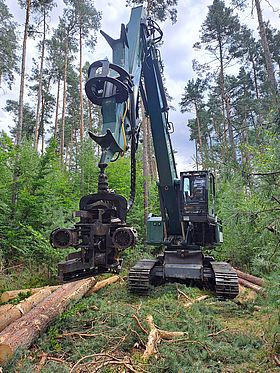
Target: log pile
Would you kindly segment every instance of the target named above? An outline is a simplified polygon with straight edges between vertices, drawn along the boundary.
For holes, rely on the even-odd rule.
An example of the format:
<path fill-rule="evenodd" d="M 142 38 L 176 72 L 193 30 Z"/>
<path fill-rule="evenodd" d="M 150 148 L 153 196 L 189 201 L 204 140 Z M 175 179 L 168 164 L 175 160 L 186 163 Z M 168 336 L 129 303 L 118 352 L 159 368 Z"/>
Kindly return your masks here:
<path fill-rule="evenodd" d="M 9 305 L 10 307 L 7 312 L 0 314 L 0 332 L 4 329 L 10 324 L 29 312 L 29 311 L 37 305 L 44 299 L 52 293 L 50 289 L 46 288 L 47 289 L 43 289 L 38 292 L 34 293 L 33 295 L 26 299 L 22 301 L 18 304 L 13 306 Z"/>
<path fill-rule="evenodd" d="M 240 285 L 248 288 L 251 289 L 257 293 L 263 293 L 264 291 L 264 287 L 263 289 L 264 284 L 264 280 L 261 278 L 245 273 L 239 270 L 235 269 L 238 277 L 238 281 Z"/>
<path fill-rule="evenodd" d="M 61 286 L 59 285 L 55 285 L 57 286 L 49 286 L 37 288 L 24 289 L 16 290 L 12 290 L 3 292 L 1 296 L 1 302 L 5 303 L 15 298 L 20 294 L 26 294 L 30 293 L 30 295 L 36 294 L 42 290 L 48 289 L 49 290 L 52 292 L 56 290 Z"/>
<path fill-rule="evenodd" d="M 49 287 L 39 289 L 39 292 L 32 288 L 33 295 L 18 304 L 14 306 L 8 304 L 0 307 L 0 330 L 2 330 L 0 334 L 0 365 L 5 363 L 10 360 L 16 351 L 20 348 L 28 348 L 53 321 L 53 320 L 65 310 L 71 301 L 80 299 L 86 295 L 90 295 L 98 291 L 102 288 L 115 282 L 120 280 L 120 276 L 113 276 L 109 278 L 96 283 L 96 281 L 93 277 L 69 283 L 56 287 L 56 289 Z M 12 295 L 16 297 L 21 291 L 15 291 Z"/>
<path fill-rule="evenodd" d="M 236 272 L 238 277 L 239 278 L 243 279 L 251 283 L 258 285 L 259 287 L 263 287 L 264 285 L 264 280 L 261 278 L 245 273 L 237 269 L 236 268 Z"/>

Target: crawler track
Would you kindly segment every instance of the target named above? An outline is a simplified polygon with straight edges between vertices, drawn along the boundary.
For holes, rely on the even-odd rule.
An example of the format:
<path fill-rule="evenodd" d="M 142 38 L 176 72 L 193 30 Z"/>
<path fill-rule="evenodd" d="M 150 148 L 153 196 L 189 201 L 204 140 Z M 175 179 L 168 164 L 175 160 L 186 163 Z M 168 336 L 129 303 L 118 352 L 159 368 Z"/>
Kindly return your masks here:
<path fill-rule="evenodd" d="M 128 279 L 128 290 L 132 293 L 138 294 L 141 295 L 147 295 L 149 291 L 150 287 L 151 279 L 151 271 L 155 264 L 156 264 L 157 260 L 154 260 L 144 259 L 139 261 L 138 261 L 135 266 L 132 267 L 129 272 Z"/>
<path fill-rule="evenodd" d="M 231 267 L 231 265 L 225 262 L 210 262 L 214 273 L 215 283 L 215 292 L 217 297 L 221 298 L 230 299 L 234 299 L 238 295 L 239 291 L 238 279 L 236 271 Z"/>

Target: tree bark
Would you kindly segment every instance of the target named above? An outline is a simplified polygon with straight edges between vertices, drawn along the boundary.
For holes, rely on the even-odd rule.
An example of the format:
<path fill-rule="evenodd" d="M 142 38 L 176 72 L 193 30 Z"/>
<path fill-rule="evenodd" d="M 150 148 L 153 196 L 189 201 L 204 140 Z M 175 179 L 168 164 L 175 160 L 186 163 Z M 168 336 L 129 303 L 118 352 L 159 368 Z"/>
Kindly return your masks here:
<path fill-rule="evenodd" d="M 258 101 L 259 99 L 259 90 L 257 78 L 256 67 L 254 58 L 252 55 L 251 59 L 253 71 L 253 76 L 255 91 L 256 97 Z"/>
<path fill-rule="evenodd" d="M 264 284 L 264 280 L 261 278 L 245 273 L 239 270 L 235 269 L 238 276 L 238 277 L 246 280 L 255 284 L 259 286 L 263 286 Z"/>
<path fill-rule="evenodd" d="M 84 131 L 83 103 L 83 82 L 82 63 L 82 45 L 83 41 L 82 36 L 82 27 L 81 20 L 80 18 L 79 27 L 79 51 L 80 59 L 79 64 L 80 64 L 79 68 L 80 78 L 80 139 L 81 143 L 83 141 Z"/>
<path fill-rule="evenodd" d="M 70 140 L 69 149 L 69 158 L 68 165 L 69 169 L 70 169 L 72 161 L 73 155 L 73 124 L 71 124 Z"/>
<path fill-rule="evenodd" d="M 1 302 L 8 302 L 13 299 L 17 297 L 20 293 L 24 294 L 29 293 L 32 295 L 39 292 L 44 289 L 48 289 L 52 291 L 50 292 L 57 290 L 62 285 L 58 285 L 54 286 L 49 286 L 37 288 L 23 289 L 6 291 L 2 293 L 1 298 Z"/>
<path fill-rule="evenodd" d="M 257 14 L 259 26 L 259 32 L 264 53 L 265 60 L 268 78 L 268 80 L 270 83 L 274 94 L 278 93 L 277 92 L 277 83 L 275 77 L 273 65 L 271 55 L 267 38 L 265 26 L 262 15 L 262 11 L 260 5 L 260 0 L 255 0 L 255 2 Z"/>
<path fill-rule="evenodd" d="M 240 278 L 238 278 L 238 280 L 239 284 L 243 286 L 251 289 L 258 293 L 262 293 L 263 292 L 263 288 L 244 279 Z"/>
<path fill-rule="evenodd" d="M 152 141 L 151 128 L 150 123 L 150 119 L 146 117 L 146 121 L 147 137 L 147 154 L 148 170 L 148 174 L 150 178 L 150 180 L 155 180 L 156 178 L 156 174 L 153 159 L 153 154 L 154 154 Z"/>
<path fill-rule="evenodd" d="M 225 150 L 226 148 L 227 141 L 227 137 L 226 133 L 228 129 L 229 136 L 229 140 L 231 148 L 231 153 L 233 161 L 236 161 L 236 154 L 234 141 L 232 123 L 231 124 L 230 109 L 229 98 L 226 94 L 225 89 L 225 78 L 224 71 L 223 50 L 222 43 L 221 39 L 218 39 L 219 45 L 219 50 L 220 72 L 220 85 L 221 93 L 222 107 L 224 123 L 224 138 Z M 227 129 L 225 123 L 225 122 L 227 122 Z"/>
<path fill-rule="evenodd" d="M 36 115 L 35 132 L 34 145 L 36 152 L 38 149 L 39 134 L 40 118 L 41 105 L 42 89 L 43 72 L 44 60 L 45 49 L 46 29 L 46 11 L 44 7 L 43 14 L 43 35 L 41 47 L 42 47 L 40 65 L 39 80 L 38 91 L 37 104 Z"/>
<path fill-rule="evenodd" d="M 93 123 L 92 116 L 92 105 L 89 99 L 88 101 L 88 130 L 92 132 L 93 128 L 92 121 Z"/>
<path fill-rule="evenodd" d="M 45 105 L 45 99 L 42 95 L 41 104 L 41 116 L 40 120 L 41 124 L 41 137 L 42 141 L 41 148 L 41 153 L 43 156 L 44 151 L 45 139 L 45 134 L 44 121 Z"/>
<path fill-rule="evenodd" d="M 233 161 L 237 162 L 236 161 L 236 152 L 234 140 L 233 130 L 230 111 L 231 110 L 230 105 L 230 99 L 228 95 L 225 96 L 226 113 L 228 128 L 230 145 L 231 147 L 231 153 Z"/>
<path fill-rule="evenodd" d="M 22 53 L 21 72 L 20 90 L 19 97 L 19 110 L 18 125 L 16 137 L 16 145 L 20 144 L 22 139 L 23 117 L 23 110 L 24 88 L 25 79 L 26 59 L 26 49 L 29 23 L 30 13 L 31 0 L 26 0 L 26 6 L 25 25 L 23 43 Z"/>
<path fill-rule="evenodd" d="M 57 137 L 58 129 L 58 119 L 59 107 L 60 91 L 60 79 L 58 78 L 57 84 L 57 88 L 56 105 L 55 119 L 54 128 L 54 139 L 58 138 Z"/>
<path fill-rule="evenodd" d="M 89 296 L 97 292 L 101 289 L 105 287 L 121 280 L 121 277 L 117 275 L 113 276 L 112 276 L 104 280 L 102 280 L 98 282 L 91 288 L 89 290 L 86 294 L 86 296 Z"/>
<path fill-rule="evenodd" d="M 1 306 L 0 307 L 0 316 L 3 314 L 5 314 L 14 306 L 10 304 L 6 304 Z"/>
<path fill-rule="evenodd" d="M 199 115 L 199 112 L 198 107 L 196 102 L 195 104 L 196 120 L 198 135 L 199 144 L 200 148 L 201 160 L 203 170 L 204 169 L 203 167 L 204 159 L 203 150 L 203 146 L 201 134 L 201 127 Z"/>
<path fill-rule="evenodd" d="M 72 300 L 78 300 L 83 297 L 88 290 L 95 284 L 95 278 L 89 278 L 89 279 L 68 283 L 62 286 L 41 302 L 38 306 L 34 308 L 20 319 L 11 324 L 0 333 L 0 364 L 6 363 L 14 354 L 19 348 L 28 348 L 32 343 L 51 323 L 54 319 L 56 317 L 63 312 Z"/>
<path fill-rule="evenodd" d="M 18 304 L 13 306 L 9 311 L 4 314 L 0 315 L 0 332 L 13 322 L 20 318 L 27 313 L 44 299 L 52 293 L 51 289 L 45 288 L 34 294 L 26 299 L 22 301 Z"/>
<path fill-rule="evenodd" d="M 66 109 L 67 89 L 67 79 L 68 59 L 68 43 L 66 39 L 65 57 L 64 64 L 64 73 L 63 92 L 63 105 L 62 109 L 61 128 L 60 149 L 61 165 L 63 165 L 64 148 L 65 136 L 65 123 Z"/>

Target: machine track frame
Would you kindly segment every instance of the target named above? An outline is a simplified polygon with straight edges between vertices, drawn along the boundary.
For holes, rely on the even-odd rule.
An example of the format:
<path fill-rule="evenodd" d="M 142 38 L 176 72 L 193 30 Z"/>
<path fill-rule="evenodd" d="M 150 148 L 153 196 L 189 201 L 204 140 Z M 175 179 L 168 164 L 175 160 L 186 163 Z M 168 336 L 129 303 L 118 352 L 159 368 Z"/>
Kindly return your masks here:
<path fill-rule="evenodd" d="M 230 264 L 225 262 L 217 262 L 211 261 L 208 265 L 203 267 L 203 279 L 201 279 L 202 286 L 214 292 L 217 297 L 222 300 L 229 299 L 233 299 L 238 295 L 239 291 L 238 279 L 236 271 L 232 268 Z M 154 269 L 162 267 L 158 259 L 153 260 L 151 259 L 144 259 L 139 261 L 130 269 L 128 277 L 128 288 L 129 292 L 139 295 L 148 295 L 152 285 L 161 284 L 165 282 L 163 271 L 158 271 L 159 273 Z M 160 272 L 162 276 L 158 276 Z M 187 279 L 185 283 L 189 283 Z"/>

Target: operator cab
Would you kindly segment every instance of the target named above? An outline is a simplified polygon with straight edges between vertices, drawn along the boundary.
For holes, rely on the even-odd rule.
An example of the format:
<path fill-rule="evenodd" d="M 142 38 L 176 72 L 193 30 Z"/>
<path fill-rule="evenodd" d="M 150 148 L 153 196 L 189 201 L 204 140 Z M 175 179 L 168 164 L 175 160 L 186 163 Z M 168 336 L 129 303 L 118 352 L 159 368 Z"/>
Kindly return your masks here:
<path fill-rule="evenodd" d="M 180 204 L 181 217 L 183 221 L 201 222 L 206 221 L 212 220 L 215 216 L 214 205 L 214 196 L 215 192 L 214 185 L 214 178 L 213 174 L 207 171 L 191 171 L 187 172 L 180 172 L 180 192 L 181 196 L 180 200 Z"/>

